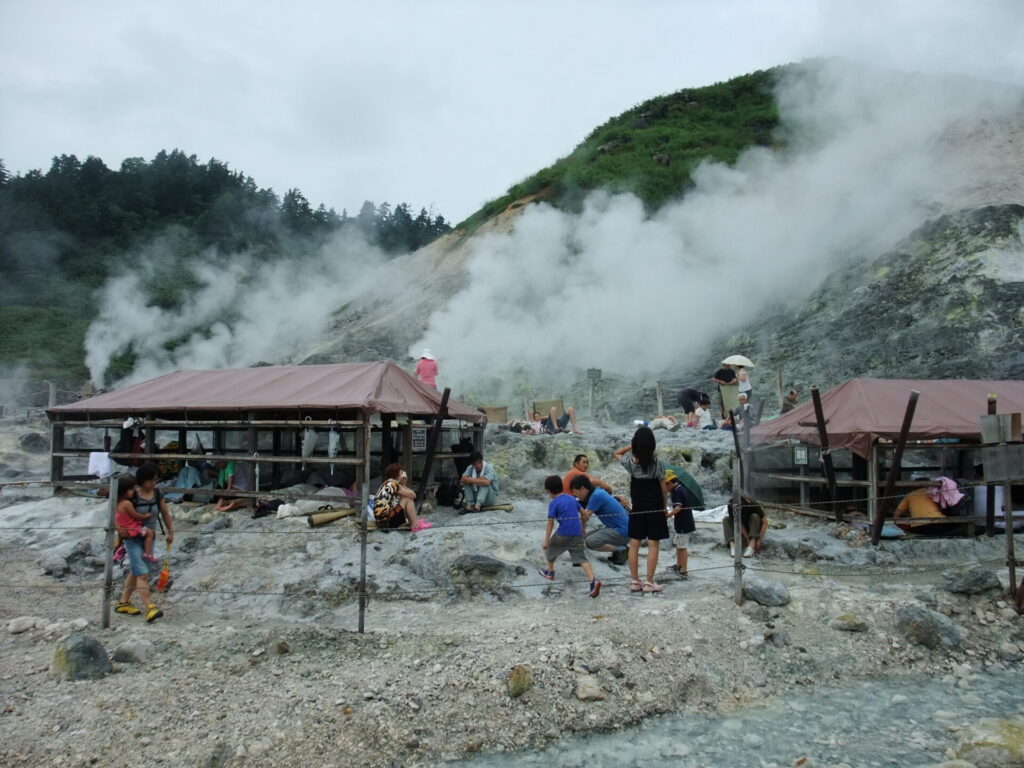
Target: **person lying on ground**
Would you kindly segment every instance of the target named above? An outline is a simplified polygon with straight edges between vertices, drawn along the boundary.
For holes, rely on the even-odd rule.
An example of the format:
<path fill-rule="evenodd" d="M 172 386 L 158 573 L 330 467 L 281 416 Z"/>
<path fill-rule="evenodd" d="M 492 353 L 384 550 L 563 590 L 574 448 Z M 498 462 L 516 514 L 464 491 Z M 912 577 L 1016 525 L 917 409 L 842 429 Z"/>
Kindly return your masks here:
<path fill-rule="evenodd" d="M 575 497 L 562 491 L 562 479 L 556 475 L 551 475 L 545 479 L 545 489 L 550 498 L 545 533 L 541 547 L 545 551 L 546 567 L 538 570 L 540 574 L 545 580 L 553 581 L 555 576 L 555 559 L 564 552 L 568 552 L 573 565 L 581 567 L 589 581 L 590 597 L 595 598 L 600 594 L 601 585 L 587 559 L 584 542 L 582 522 L 579 503 Z"/>
<path fill-rule="evenodd" d="M 648 421 L 648 425 L 652 430 L 661 429 L 665 429 L 669 431 L 675 431 L 679 429 L 680 423 L 676 417 L 669 415 L 659 415 Z"/>
<path fill-rule="evenodd" d="M 603 526 L 584 534 L 585 546 L 589 549 L 611 553 L 608 562 L 614 565 L 627 564 L 629 543 L 628 530 L 629 515 L 619 500 L 610 494 L 605 488 L 593 486 L 591 478 L 584 474 L 578 474 L 572 480 L 569 492 L 574 496 L 583 508 L 581 513 L 584 529 L 592 516 L 596 514 Z"/>
<path fill-rule="evenodd" d="M 543 417 L 537 412 L 533 413 L 534 423 L 538 424 L 540 432 L 551 434 L 568 432 L 567 427 L 571 424 L 573 434 L 583 434 L 578 427 L 575 409 L 571 406 L 567 407 L 561 417 L 557 417 L 557 410 L 553 405 L 547 417 Z"/>
<path fill-rule="evenodd" d="M 540 434 L 540 419 L 533 421 L 517 418 L 506 422 L 505 426 L 509 431 L 521 434 Z"/>
<path fill-rule="evenodd" d="M 669 508 L 668 517 L 673 520 L 675 534 L 674 543 L 676 550 L 676 564 L 668 569 L 684 580 L 688 578 L 688 544 L 690 535 L 696 531 L 693 510 L 696 505 L 696 501 L 687 487 L 681 483 L 673 470 L 667 470 L 665 477 L 665 482 L 669 492 Z"/>
<path fill-rule="evenodd" d="M 741 497 L 742 508 L 740 517 L 742 542 L 744 547 L 743 557 L 751 557 L 762 547 L 764 537 L 768 527 L 768 520 L 760 506 L 746 497 Z M 730 556 L 735 556 L 734 531 L 734 524 L 733 519 L 734 505 L 731 501 L 728 505 L 728 511 L 722 522 L 725 541 L 729 546 Z"/>
<path fill-rule="evenodd" d="M 494 506 L 497 502 L 498 482 L 493 465 L 485 461 L 482 454 L 478 451 L 473 451 L 470 456 L 470 464 L 460 478 L 460 484 L 464 486 L 464 511 L 468 513 L 481 511 L 482 507 Z"/>
<path fill-rule="evenodd" d="M 385 468 L 382 484 L 375 493 L 373 499 L 373 510 L 375 521 L 379 529 L 394 529 L 408 523 L 412 533 L 433 527 L 431 523 L 417 516 L 415 509 L 415 492 L 407 486 L 407 475 L 401 464 L 393 463 Z"/>

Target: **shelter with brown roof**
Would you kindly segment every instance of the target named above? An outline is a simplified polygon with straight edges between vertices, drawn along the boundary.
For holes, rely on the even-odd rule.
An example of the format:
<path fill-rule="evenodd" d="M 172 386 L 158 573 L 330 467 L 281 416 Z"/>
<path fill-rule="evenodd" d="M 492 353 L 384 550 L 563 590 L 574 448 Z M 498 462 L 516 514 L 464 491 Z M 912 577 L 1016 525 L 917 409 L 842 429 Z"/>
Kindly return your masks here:
<path fill-rule="evenodd" d="M 981 417 L 986 414 L 989 395 L 995 394 L 999 413 L 1018 413 L 1024 411 L 1024 382 L 989 380 L 924 380 L 853 378 L 821 395 L 825 424 L 842 500 L 862 508 L 872 517 L 884 486 L 911 392 L 917 390 L 919 395 L 896 488 L 903 490 L 922 485 L 912 479 L 913 475 L 943 475 L 972 481 L 974 463 L 981 460 Z M 753 492 L 761 498 L 794 501 L 798 494 L 800 506 L 825 510 L 825 481 L 820 477 L 819 436 L 813 405 L 808 402 L 777 418 L 763 422 L 750 430 Z"/>
<path fill-rule="evenodd" d="M 437 424 L 437 445 L 448 446 L 456 435 L 471 439 L 474 447 L 481 450 L 485 415 L 449 397 L 442 414 L 442 395 L 389 361 L 330 365 L 254 367 L 245 369 L 183 370 L 48 410 L 52 433 L 51 480 L 66 479 L 66 461 L 84 462 L 90 452 L 110 449 L 88 443 L 97 440 L 95 429 L 118 432 L 127 418 L 134 419 L 142 441 L 142 451 L 110 456 L 132 460 L 193 459 L 187 448 L 195 435 L 205 435 L 209 444 L 202 446 L 224 459 L 266 466 L 275 481 L 288 465 L 349 465 L 357 469 L 364 488 L 376 469 L 370 462 L 402 461 L 410 478 L 416 478 L 427 462 L 427 436 Z M 305 429 L 340 433 L 343 446 L 332 458 L 322 449 L 310 456 L 302 456 L 301 435 Z M 177 439 L 178 453 L 168 454 L 157 449 L 169 435 Z M 439 451 L 432 458 L 451 459 L 468 457 L 468 452 Z M 74 430 L 87 434 L 86 439 L 68 440 Z"/>

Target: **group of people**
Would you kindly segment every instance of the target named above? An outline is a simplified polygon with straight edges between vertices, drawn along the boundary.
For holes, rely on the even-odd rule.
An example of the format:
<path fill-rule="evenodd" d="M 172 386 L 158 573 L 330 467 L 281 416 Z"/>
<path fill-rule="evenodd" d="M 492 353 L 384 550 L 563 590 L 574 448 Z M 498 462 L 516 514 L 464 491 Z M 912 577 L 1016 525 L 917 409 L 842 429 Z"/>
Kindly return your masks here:
<path fill-rule="evenodd" d="M 614 455 L 630 476 L 630 498 L 615 496 L 608 484 L 589 474 L 589 458 L 583 454 L 577 455 L 569 472 L 563 478 L 553 474 L 545 479 L 544 488 L 550 498 L 545 531 L 541 546 L 545 553 L 545 564 L 538 572 L 545 580 L 555 580 L 555 560 L 567 551 L 572 565 L 581 567 L 588 579 L 590 597 L 598 597 L 602 586 L 588 560 L 586 550 L 609 552 L 608 562 L 617 565 L 628 564 L 630 592 L 657 593 L 664 589 L 656 580 L 661 541 L 670 537 L 668 521 L 672 520 L 676 562 L 668 569 L 682 579 L 688 578 L 688 548 L 690 537 L 696 529 L 693 511 L 699 505 L 693 494 L 671 468 L 667 470 L 657 456 L 655 434 L 647 425 L 637 428 L 630 444 L 616 451 Z M 760 508 L 748 499 L 743 499 L 741 513 L 742 553 L 749 558 L 760 548 L 768 523 Z M 732 506 L 723 523 L 724 538 L 735 555 Z M 639 552 L 644 541 L 649 542 L 643 579 L 639 571 Z M 587 532 L 588 523 L 595 515 L 603 526 Z"/>
<path fill-rule="evenodd" d="M 558 414 L 558 408 L 552 407 L 546 416 L 537 411 L 527 414 L 528 418 L 510 420 L 504 426 L 513 432 L 530 435 L 569 433 L 579 435 L 583 434 L 578 425 L 576 411 L 572 406 L 567 406 L 562 414 Z"/>

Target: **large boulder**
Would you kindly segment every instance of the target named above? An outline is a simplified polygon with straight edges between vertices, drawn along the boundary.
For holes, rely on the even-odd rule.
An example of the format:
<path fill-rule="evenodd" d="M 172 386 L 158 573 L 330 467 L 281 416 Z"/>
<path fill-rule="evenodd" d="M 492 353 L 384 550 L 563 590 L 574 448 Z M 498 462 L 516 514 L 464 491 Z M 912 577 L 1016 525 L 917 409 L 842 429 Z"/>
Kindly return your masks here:
<path fill-rule="evenodd" d="M 782 582 L 769 579 L 752 579 L 744 583 L 743 592 L 745 598 L 753 600 L 763 606 L 783 606 L 788 604 L 791 598 L 788 588 Z"/>
<path fill-rule="evenodd" d="M 918 605 L 909 605 L 900 608 L 897 614 L 896 627 L 910 642 L 933 649 L 941 647 L 951 648 L 959 646 L 967 636 L 967 630 L 953 622 L 944 615 Z"/>
<path fill-rule="evenodd" d="M 19 437 L 19 444 L 22 449 L 27 452 L 37 454 L 41 454 L 49 451 L 50 445 L 49 440 L 43 435 L 39 433 L 28 433 Z"/>
<path fill-rule="evenodd" d="M 983 720 L 969 727 L 960 742 L 955 753 L 957 758 L 968 761 L 979 768 L 1024 768 L 1024 715 L 1007 719 L 989 719 Z"/>
<path fill-rule="evenodd" d="M 98 679 L 112 672 L 111 662 L 102 644 L 94 638 L 86 635 L 76 634 L 58 643 L 50 668 L 51 673 L 59 680 L 73 680 Z"/>
<path fill-rule="evenodd" d="M 148 657 L 152 654 L 154 647 L 152 643 L 146 640 L 140 639 L 134 639 L 122 643 L 114 652 L 113 657 L 113 661 L 121 663 L 140 664 L 144 663 Z"/>
<path fill-rule="evenodd" d="M 947 590 L 954 593 L 972 595 L 1001 590 L 1002 584 L 997 574 L 993 571 L 982 566 L 974 566 L 967 569 L 958 569 L 947 571 L 943 574 L 944 578 L 944 585 Z"/>

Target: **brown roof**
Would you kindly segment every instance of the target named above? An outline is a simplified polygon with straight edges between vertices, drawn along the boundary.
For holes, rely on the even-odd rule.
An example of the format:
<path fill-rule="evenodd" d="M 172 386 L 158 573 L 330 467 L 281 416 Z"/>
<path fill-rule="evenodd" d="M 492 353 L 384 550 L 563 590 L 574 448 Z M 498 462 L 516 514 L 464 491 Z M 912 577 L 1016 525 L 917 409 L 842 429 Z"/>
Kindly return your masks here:
<path fill-rule="evenodd" d="M 50 409 L 48 413 L 64 415 L 109 413 L 122 414 L 263 410 L 330 409 L 427 416 L 438 412 L 442 393 L 420 383 L 417 379 L 394 364 L 386 362 L 292 366 L 270 366 L 241 369 L 202 370 L 182 370 L 80 401 Z M 485 421 L 484 414 L 451 398 L 448 402 L 449 417 L 477 423 Z"/>
<path fill-rule="evenodd" d="M 1000 413 L 1024 412 L 1024 382 L 984 380 L 912 380 L 855 378 L 821 395 L 830 446 L 834 448 L 846 448 L 864 458 L 869 458 L 871 444 L 878 437 L 898 439 L 911 390 L 920 392 L 908 439 L 915 439 L 956 438 L 969 441 L 980 441 L 980 417 L 987 412 L 987 397 L 990 392 L 997 394 L 997 408 Z M 807 402 L 784 415 L 761 424 L 751 430 L 752 440 L 761 443 L 790 438 L 812 445 L 819 445 L 813 403 Z"/>

